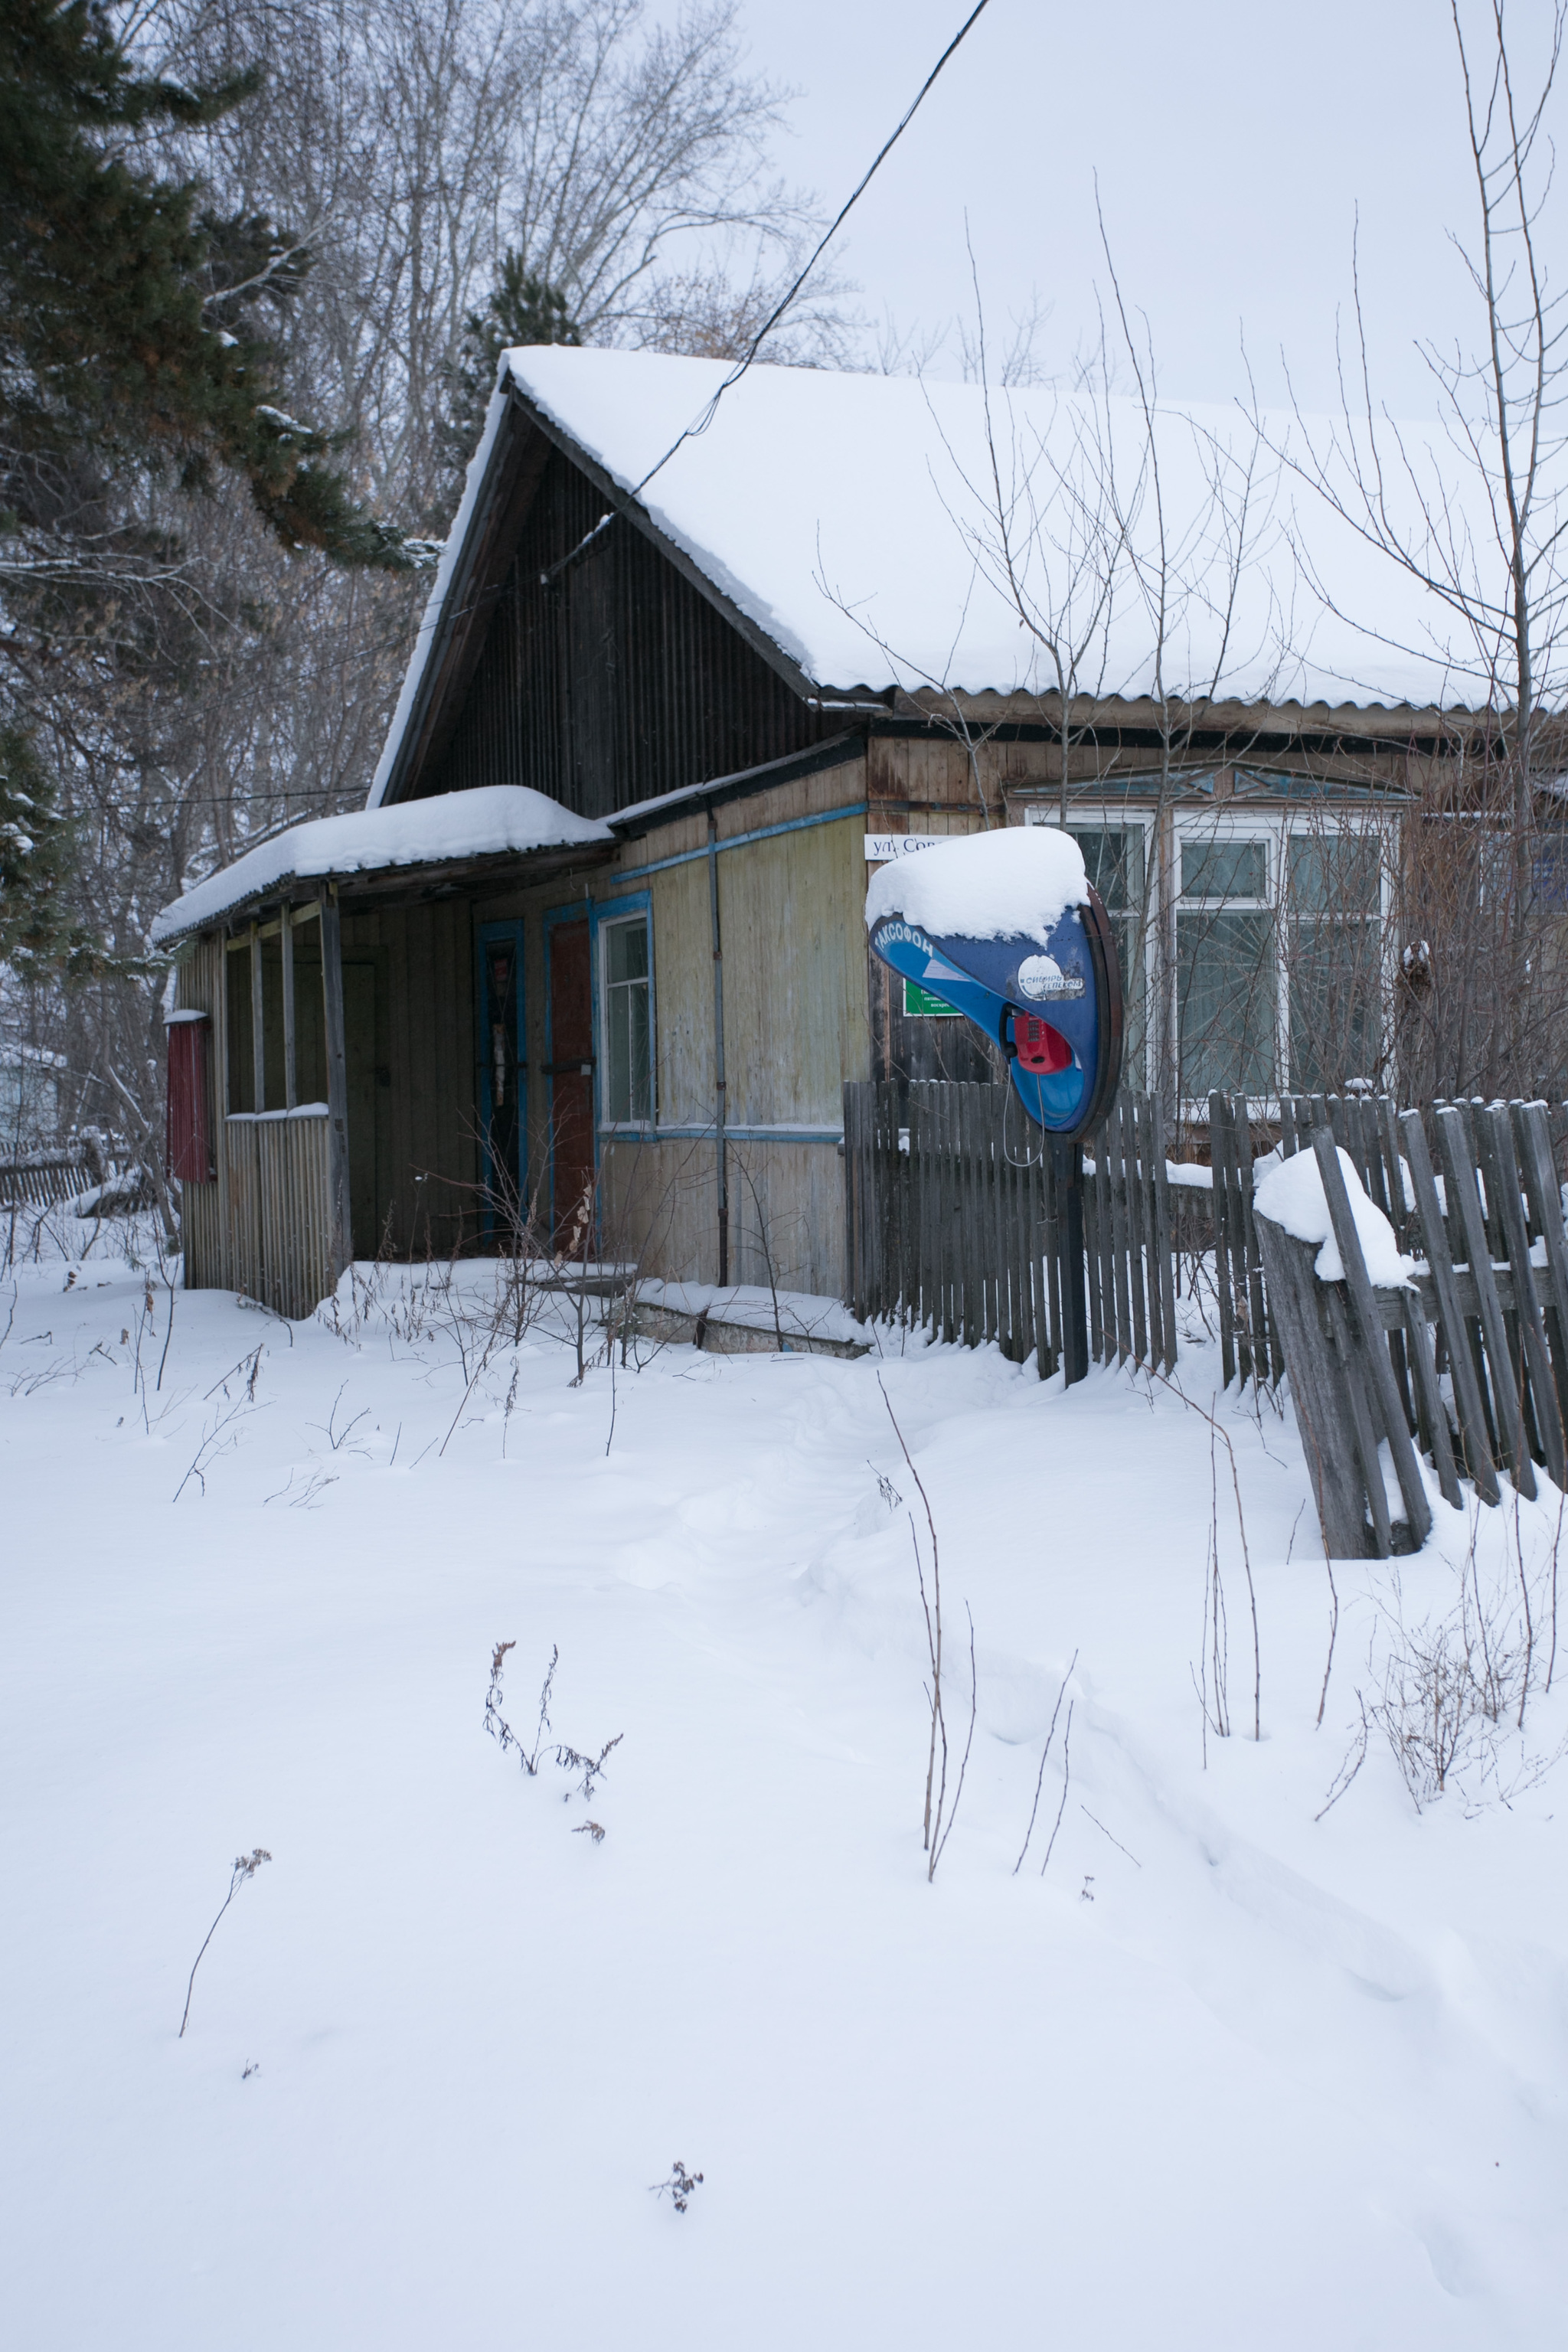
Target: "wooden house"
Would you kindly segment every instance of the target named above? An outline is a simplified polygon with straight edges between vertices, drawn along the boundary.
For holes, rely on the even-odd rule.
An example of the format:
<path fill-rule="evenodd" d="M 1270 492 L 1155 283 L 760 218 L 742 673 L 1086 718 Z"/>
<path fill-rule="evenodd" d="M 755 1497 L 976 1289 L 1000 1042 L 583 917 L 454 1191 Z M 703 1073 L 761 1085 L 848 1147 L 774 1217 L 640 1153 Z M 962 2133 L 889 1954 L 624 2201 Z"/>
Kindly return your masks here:
<path fill-rule="evenodd" d="M 1186 673 L 1210 681 L 1184 699 L 1173 768 L 1171 699 L 1153 697 L 1137 614 L 1106 623 L 1091 685 L 1067 701 L 996 566 L 996 523 L 974 488 L 989 410 L 971 389 L 757 367 L 707 414 L 722 370 L 705 362 L 550 348 L 508 355 L 366 809 L 265 840 L 163 911 L 155 934 L 178 962 L 171 1049 L 170 1166 L 184 1186 L 186 1283 L 241 1288 L 296 1315 L 329 1291 L 347 1259 L 485 1247 L 517 1201 L 564 1240 L 590 1194 L 598 1244 L 670 1277 L 837 1291 L 843 1256 L 842 1086 L 857 1077 L 989 1075 L 965 1028 L 868 964 L 862 915 L 868 864 L 909 842 L 999 823 L 1069 822 L 1114 913 L 1149 888 L 1178 927 L 1190 899 L 1230 960 L 1269 953 L 1298 835 L 1363 829 L 1452 739 L 1451 697 L 1414 664 L 1318 630 L 1311 660 L 1285 661 L 1266 624 L 1278 600 L 1232 596 L 1227 668 L 1187 621 Z M 1286 989 L 1271 986 L 1237 1069 L 1204 1074 L 1266 1092 L 1301 1055 Z M 1013 445 L 1047 450 L 1057 414 L 1041 394 L 1012 396 Z M 1359 912 L 1375 924 L 1381 902 L 1374 858 Z M 1140 969 L 1130 992 L 1141 1003 L 1161 983 Z"/>

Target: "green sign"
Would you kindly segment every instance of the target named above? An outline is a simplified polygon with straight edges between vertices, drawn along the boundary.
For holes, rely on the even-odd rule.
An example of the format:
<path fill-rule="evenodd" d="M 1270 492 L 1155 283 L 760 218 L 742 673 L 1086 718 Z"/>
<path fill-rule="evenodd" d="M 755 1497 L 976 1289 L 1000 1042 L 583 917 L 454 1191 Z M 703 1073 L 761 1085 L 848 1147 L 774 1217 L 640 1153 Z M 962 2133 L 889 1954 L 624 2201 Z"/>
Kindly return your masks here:
<path fill-rule="evenodd" d="M 937 1017 L 960 1017 L 955 1007 L 907 977 L 903 981 L 903 1009 L 906 1016 L 925 1018 Z"/>

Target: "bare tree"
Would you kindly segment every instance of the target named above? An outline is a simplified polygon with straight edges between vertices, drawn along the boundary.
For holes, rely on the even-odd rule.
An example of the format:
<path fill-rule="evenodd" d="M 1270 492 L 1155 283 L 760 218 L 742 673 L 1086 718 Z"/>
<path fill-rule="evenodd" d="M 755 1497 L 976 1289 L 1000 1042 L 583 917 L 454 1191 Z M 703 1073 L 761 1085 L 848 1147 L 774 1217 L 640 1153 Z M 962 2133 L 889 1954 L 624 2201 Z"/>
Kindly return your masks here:
<path fill-rule="evenodd" d="M 1561 1012 L 1563 973 L 1559 794 L 1568 578 L 1562 537 L 1568 520 L 1568 320 L 1551 286 L 1541 238 L 1553 163 L 1548 121 L 1568 17 L 1563 0 L 1531 25 L 1522 69 L 1502 0 L 1486 0 L 1479 26 L 1450 0 L 1475 202 L 1468 236 L 1451 235 L 1474 301 L 1474 334 L 1419 343 L 1437 403 L 1440 429 L 1432 436 L 1397 422 L 1376 394 L 1357 253 L 1352 268 L 1354 335 L 1341 355 L 1339 413 L 1326 425 L 1307 419 L 1294 397 L 1289 435 L 1258 427 L 1333 518 L 1419 591 L 1408 625 L 1348 608 L 1312 562 L 1310 522 L 1299 541 L 1303 571 L 1324 607 L 1442 677 L 1446 700 L 1460 709 L 1439 761 L 1411 764 L 1410 814 L 1400 866 L 1397 922 L 1403 946 L 1398 1008 L 1400 1083 L 1409 1093 L 1563 1089 L 1568 1050 Z"/>

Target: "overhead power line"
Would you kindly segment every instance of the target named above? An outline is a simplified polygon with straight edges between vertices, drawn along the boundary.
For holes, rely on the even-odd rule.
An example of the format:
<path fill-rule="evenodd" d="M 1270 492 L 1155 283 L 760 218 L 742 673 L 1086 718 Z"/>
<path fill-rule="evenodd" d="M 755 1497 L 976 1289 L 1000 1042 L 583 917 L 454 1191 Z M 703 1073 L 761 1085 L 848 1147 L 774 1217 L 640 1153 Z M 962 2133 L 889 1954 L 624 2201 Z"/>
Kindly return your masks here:
<path fill-rule="evenodd" d="M 742 378 L 755 360 L 763 341 L 798 297 L 813 270 L 913 118 L 944 68 L 989 4 L 989 0 L 978 0 L 933 65 L 908 108 L 787 289 L 752 340 L 746 351 L 714 392 L 700 416 L 684 430 L 626 495 L 636 499 L 686 442 L 708 431 L 725 394 Z M 548 583 L 595 538 L 611 518 L 607 514 L 581 542 L 541 576 Z"/>

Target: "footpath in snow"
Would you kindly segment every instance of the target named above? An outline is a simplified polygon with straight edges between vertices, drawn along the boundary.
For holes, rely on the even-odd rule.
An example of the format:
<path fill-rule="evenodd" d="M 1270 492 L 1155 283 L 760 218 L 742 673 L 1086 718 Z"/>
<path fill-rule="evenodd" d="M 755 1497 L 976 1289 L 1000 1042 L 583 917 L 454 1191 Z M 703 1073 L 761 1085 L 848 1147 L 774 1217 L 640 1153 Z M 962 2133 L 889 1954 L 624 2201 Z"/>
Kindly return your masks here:
<path fill-rule="evenodd" d="M 5 2336 L 26 2352 L 423 2352 L 471 2340 L 574 2352 L 880 2347 L 1539 2347 L 1560 2341 L 1568 2250 L 1568 1984 L 1563 1671 L 1543 1689 L 1559 1498 L 1465 1520 L 1435 1500 L 1437 1533 L 1417 1559 L 1324 1564 L 1289 1408 L 1215 1394 L 1217 1349 L 1186 1349 L 1181 1398 L 1145 1378 L 1100 1370 L 1079 1388 L 883 1328 L 864 1358 L 642 1348 L 643 1367 L 576 1369 L 570 1300 L 487 1355 L 493 1267 L 359 1276 L 314 1322 L 290 1327 L 221 1294 L 176 1294 L 100 1243 L 81 1263 L 26 1265 L 0 1289 L 0 1564 Z M 1381 1720 L 1398 1659 L 1485 1616 L 1516 1699 L 1524 1636 L 1515 1591 L 1533 1597 L 1527 1723 L 1468 1723 L 1439 1798 L 1416 1805 Z M 912 1544 L 931 1547 L 892 1405 L 940 1541 L 952 1783 L 976 1703 L 963 1800 L 933 1885 L 921 1851 L 928 1657 Z M 502 1642 L 504 1717 L 541 1759 L 534 1777 L 485 1732 L 486 1685 Z M 235 1894 L 181 2005 L 237 1853 L 271 1855 Z M 656 2190 L 678 2160 L 703 2179 L 683 2213 Z"/>

